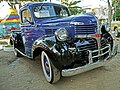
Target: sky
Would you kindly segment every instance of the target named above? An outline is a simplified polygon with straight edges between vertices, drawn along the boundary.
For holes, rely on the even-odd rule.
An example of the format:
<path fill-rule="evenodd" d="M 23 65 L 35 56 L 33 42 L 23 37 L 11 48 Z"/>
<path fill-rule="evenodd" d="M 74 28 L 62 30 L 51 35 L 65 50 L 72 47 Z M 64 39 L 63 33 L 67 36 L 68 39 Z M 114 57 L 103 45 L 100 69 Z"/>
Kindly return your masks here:
<path fill-rule="evenodd" d="M 0 9 L 1 15 L 0 13 L 0 18 L 4 18 L 9 12 L 9 10 L 10 6 L 5 2 L 1 3 L 0 4 Z"/>
<path fill-rule="evenodd" d="M 107 2 L 106 4 L 107 0 L 100 0 L 102 1 L 98 0 L 81 0 L 81 1 L 80 5 L 79 3 L 80 7 L 91 7 L 96 8 L 94 7 L 99 7 L 99 5 L 103 6 L 107 6 Z"/>
<path fill-rule="evenodd" d="M 82 1 L 78 4 L 77 5 L 81 7 L 87 7 L 85 6 L 96 8 L 94 7 L 99 7 L 99 5 L 103 6 L 107 6 L 107 0 L 80 0 Z M 59 3 L 58 0 L 51 0 L 53 2 Z M 49 1 L 50 1 L 50 0 L 46 0 Z M 71 1 L 72 1 L 72 0 L 68 0 Z M 75 1 L 77 0 L 74 0 Z M 110 0 L 110 1 L 111 1 L 112 0 Z"/>
<path fill-rule="evenodd" d="M 103 6 L 107 6 L 107 2 L 106 4 L 107 0 L 100 0 L 102 1 L 98 0 L 81 0 L 80 4 L 78 4 L 78 6 L 88 8 L 88 7 L 93 8 L 99 7 L 99 5 Z M 1 9 L 2 6 L 3 5 L 5 5 L 5 4 L 2 4 L 1 6 L 1 2 L 0 5 L 0 9 L 2 12 L 0 15 L 1 19 L 2 18 L 8 13 L 10 12 L 6 12 L 9 11 L 9 10 L 6 10 L 10 7 L 9 6 L 7 3 L 6 5 L 7 6 Z M 51 0 L 53 2 L 57 0 Z M 4 13 L 5 10 L 7 11 L 5 12 Z"/>

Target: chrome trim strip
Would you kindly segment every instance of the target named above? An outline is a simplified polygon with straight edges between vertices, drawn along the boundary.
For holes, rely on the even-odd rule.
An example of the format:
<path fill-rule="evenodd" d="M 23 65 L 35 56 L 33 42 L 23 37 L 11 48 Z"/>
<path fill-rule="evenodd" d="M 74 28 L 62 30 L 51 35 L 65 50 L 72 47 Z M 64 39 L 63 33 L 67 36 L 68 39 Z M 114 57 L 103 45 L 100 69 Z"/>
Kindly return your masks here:
<path fill-rule="evenodd" d="M 109 45 L 101 49 L 100 50 L 101 51 L 103 51 L 105 49 L 110 48 L 110 45 L 108 44 Z M 95 51 L 91 51 L 94 53 L 94 52 L 98 52 L 99 50 L 93 50 Z"/>
<path fill-rule="evenodd" d="M 96 56 L 91 57 L 93 58 L 96 58 L 104 55 L 110 52 L 111 51 L 107 51 L 107 52 L 100 54 Z"/>
<path fill-rule="evenodd" d="M 75 38 L 83 38 L 90 37 L 94 34 L 90 35 L 75 35 Z"/>
<path fill-rule="evenodd" d="M 90 57 L 93 58 L 91 59 L 96 58 L 102 56 L 108 53 L 109 53 L 110 56 L 111 54 L 110 55 L 111 50 L 110 45 L 107 46 L 98 50 L 91 51 L 91 53 L 100 52 L 101 52 L 106 49 L 108 48 L 108 51 L 107 51 L 103 53 L 98 53 L 98 55 Z M 89 52 L 90 52 L 90 51 L 89 51 Z"/>
<path fill-rule="evenodd" d="M 110 52 L 111 51 L 107 51 L 107 52 L 101 54 L 100 56 L 102 56 Z M 110 54 L 109 53 L 109 55 L 110 55 Z"/>
<path fill-rule="evenodd" d="M 26 55 L 16 48 L 14 49 L 17 51 L 22 55 L 31 59 L 33 58 Z"/>

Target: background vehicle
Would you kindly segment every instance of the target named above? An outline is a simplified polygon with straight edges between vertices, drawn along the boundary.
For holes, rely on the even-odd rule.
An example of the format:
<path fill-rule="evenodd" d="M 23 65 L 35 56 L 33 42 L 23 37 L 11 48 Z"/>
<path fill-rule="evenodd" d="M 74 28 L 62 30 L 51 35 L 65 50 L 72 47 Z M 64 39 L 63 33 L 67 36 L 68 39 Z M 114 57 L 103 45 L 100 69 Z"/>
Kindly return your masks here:
<path fill-rule="evenodd" d="M 71 16 L 69 10 L 66 6 L 60 4 L 48 3 L 27 3 L 20 9 L 20 13 L 21 25 L 20 30 L 12 33 L 11 41 L 13 41 L 13 45 L 15 50 L 15 56 L 19 56 L 23 55 L 33 59 L 37 56 L 40 56 L 40 59 L 42 63 L 42 68 L 46 79 L 49 83 L 53 83 L 59 80 L 61 76 L 70 76 L 74 75 L 102 66 L 108 61 L 110 57 L 116 55 L 118 46 L 117 46 L 113 40 L 112 36 L 107 32 L 105 26 L 100 27 L 96 17 L 92 15 L 87 14 Z"/>
<path fill-rule="evenodd" d="M 115 31 L 115 36 L 117 36 L 118 37 L 120 33 L 120 21 L 112 21 L 111 24 L 111 30 Z"/>

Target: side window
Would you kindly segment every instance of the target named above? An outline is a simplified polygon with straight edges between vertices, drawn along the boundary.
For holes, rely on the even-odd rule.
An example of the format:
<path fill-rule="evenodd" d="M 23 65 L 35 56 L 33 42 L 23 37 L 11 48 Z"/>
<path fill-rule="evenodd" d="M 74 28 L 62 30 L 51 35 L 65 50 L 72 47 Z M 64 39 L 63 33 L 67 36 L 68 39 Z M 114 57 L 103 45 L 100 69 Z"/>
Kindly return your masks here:
<path fill-rule="evenodd" d="M 68 14 L 65 8 L 62 8 L 60 12 L 60 16 L 68 16 Z"/>
<path fill-rule="evenodd" d="M 25 23 L 29 21 L 33 21 L 32 20 L 30 13 L 28 9 L 26 9 L 22 11 L 22 23 Z"/>
<path fill-rule="evenodd" d="M 60 6 L 54 6 L 55 12 L 57 17 L 58 16 L 63 16 L 61 17 L 69 16 L 67 9 L 67 8 Z"/>

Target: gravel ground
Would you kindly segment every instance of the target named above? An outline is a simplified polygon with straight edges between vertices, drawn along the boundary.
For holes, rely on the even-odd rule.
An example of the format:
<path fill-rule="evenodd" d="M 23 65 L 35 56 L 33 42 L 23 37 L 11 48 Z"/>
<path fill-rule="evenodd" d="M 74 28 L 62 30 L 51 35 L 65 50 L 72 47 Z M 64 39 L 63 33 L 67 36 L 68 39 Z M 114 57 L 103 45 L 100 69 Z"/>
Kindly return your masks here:
<path fill-rule="evenodd" d="M 15 57 L 13 52 L 6 52 L 2 50 L 0 50 L 0 90 L 120 90 L 120 52 L 118 52 L 117 56 L 116 56 L 108 63 L 104 66 L 87 72 L 75 76 L 69 77 L 62 77 L 61 80 L 54 84 L 49 84 L 45 79 L 42 71 L 40 62 L 38 59 L 35 61 L 33 61 L 27 58 L 23 57 L 17 58 Z M 119 46 L 119 51 L 120 49 L 120 44 Z M 120 41 L 117 42 L 120 43 Z"/>

